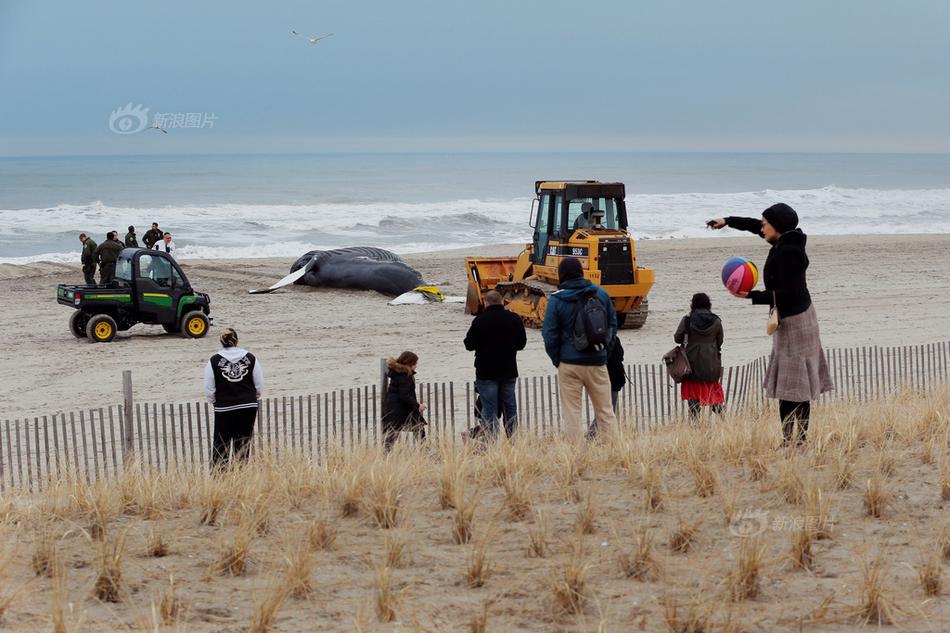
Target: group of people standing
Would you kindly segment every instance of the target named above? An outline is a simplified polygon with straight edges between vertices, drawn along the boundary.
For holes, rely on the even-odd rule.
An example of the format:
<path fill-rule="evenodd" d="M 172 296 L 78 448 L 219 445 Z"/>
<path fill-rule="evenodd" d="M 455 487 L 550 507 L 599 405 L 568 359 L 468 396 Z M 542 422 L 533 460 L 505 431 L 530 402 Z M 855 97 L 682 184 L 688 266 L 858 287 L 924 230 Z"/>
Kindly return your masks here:
<path fill-rule="evenodd" d="M 126 247 L 138 248 L 139 245 L 134 226 L 130 225 L 123 241 L 118 240 L 118 231 L 108 231 L 104 242 L 97 244 L 91 237 L 84 233 L 80 233 L 79 238 L 82 245 L 81 260 L 84 280 L 87 285 L 96 285 L 95 274 L 97 266 L 100 272 L 99 285 L 110 285 L 115 277 L 116 264 L 120 252 Z M 171 233 L 160 230 L 158 224 L 153 222 L 150 230 L 145 233 L 143 240 L 146 249 L 161 250 L 174 257 L 176 249 Z"/>
<path fill-rule="evenodd" d="M 766 209 L 760 218 L 727 217 L 708 221 L 707 226 L 714 229 L 729 227 L 758 234 L 772 246 L 763 269 L 764 290 L 739 294 L 757 305 L 767 305 L 778 312 L 780 325 L 775 333 L 763 388 L 767 397 L 778 400 L 784 446 L 806 442 L 811 410 L 810 402 L 834 387 L 821 343 L 816 313 L 807 288 L 806 273 L 809 263 L 805 248 L 807 237 L 798 226 L 798 214 L 784 202 Z M 559 288 L 549 299 L 542 332 L 546 352 L 558 371 L 561 414 L 568 434 L 577 438 L 582 432 L 583 389 L 588 395 L 595 415 L 585 435 L 590 438 L 616 424 L 616 400 L 627 380 L 623 367 L 623 348 L 617 333 L 617 319 L 610 296 L 584 276 L 582 265 L 576 258 L 567 257 L 558 264 Z M 505 435 L 511 436 L 517 428 L 516 380 L 518 375 L 516 354 L 526 346 L 526 336 L 520 317 L 504 309 L 501 295 L 492 290 L 484 296 L 485 311 L 474 318 L 464 341 L 465 349 L 475 352 L 479 428 L 472 430 L 492 439 L 499 434 L 498 418 L 503 418 Z M 692 370 L 681 384 L 681 397 L 686 402 L 690 419 L 696 420 L 704 407 L 722 415 L 725 398 L 721 381 L 724 329 L 706 293 L 693 294 L 689 313 L 681 319 L 673 336 L 675 343 L 683 345 Z M 390 449 L 402 429 L 423 430 L 425 405 L 417 401 L 414 378 L 418 355 L 406 352 L 389 362 L 390 384 L 383 423 L 385 448 Z M 603 306 L 609 332 L 603 345 L 580 348 L 576 343 L 577 312 L 581 303 L 591 298 Z"/>
<path fill-rule="evenodd" d="M 817 317 L 807 286 L 806 236 L 798 226 L 798 215 L 788 204 L 775 204 L 764 211 L 761 218 L 725 217 L 706 222 L 711 229 L 729 227 L 758 234 L 771 245 L 763 270 L 764 290 L 739 294 L 757 305 L 768 305 L 780 315 L 763 385 L 766 397 L 778 400 L 784 447 L 806 442 L 812 401 L 834 387 L 820 339 Z M 623 348 L 617 335 L 618 320 L 608 293 L 584 277 L 580 260 L 568 256 L 558 263 L 559 289 L 549 297 L 542 332 L 545 350 L 558 372 L 561 414 L 569 437 L 582 437 L 583 390 L 588 393 L 595 417 L 585 433 L 588 438 L 605 432 L 615 425 L 617 397 L 627 380 L 623 367 Z M 485 310 L 473 319 L 463 343 L 467 350 L 474 351 L 479 425 L 469 433 L 491 440 L 503 431 L 509 437 L 517 431 L 517 353 L 526 347 L 526 332 L 520 317 L 504 308 L 501 294 L 493 290 L 484 295 Z M 232 449 L 237 457 L 246 457 L 263 383 L 261 366 L 249 352 L 237 347 L 237 334 L 229 329 L 221 339 L 223 348 L 208 361 L 205 373 L 206 392 L 216 411 L 212 463 L 219 465 L 227 461 Z M 696 419 L 704 406 L 721 415 L 724 403 L 721 356 L 724 334 L 721 318 L 714 314 L 708 294 L 693 294 L 689 313 L 681 319 L 672 338 L 683 345 L 692 370 L 681 385 L 681 396 L 688 404 L 689 417 Z M 412 431 L 424 439 L 426 405 L 418 401 L 415 377 L 419 356 L 407 350 L 388 362 L 388 385 L 382 422 L 384 449 L 390 451 L 402 431 Z M 581 305 L 586 312 L 603 315 L 596 344 L 578 344 L 578 311 Z"/>

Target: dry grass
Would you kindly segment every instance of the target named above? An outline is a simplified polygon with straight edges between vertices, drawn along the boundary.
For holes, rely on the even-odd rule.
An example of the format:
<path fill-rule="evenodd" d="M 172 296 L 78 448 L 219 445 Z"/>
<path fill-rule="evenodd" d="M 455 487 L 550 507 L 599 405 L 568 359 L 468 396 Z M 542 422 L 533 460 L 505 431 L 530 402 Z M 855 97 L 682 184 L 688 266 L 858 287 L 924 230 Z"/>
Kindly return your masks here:
<path fill-rule="evenodd" d="M 694 521 L 690 521 L 680 518 L 669 539 L 669 547 L 673 552 L 684 554 L 688 553 L 694 544 L 696 537 L 698 531 L 703 522 L 701 518 Z"/>
<path fill-rule="evenodd" d="M 96 598 L 104 602 L 118 602 L 121 596 L 122 586 L 122 560 L 124 555 L 126 535 L 123 531 L 114 541 L 110 542 L 108 538 L 104 536 L 99 546 L 99 556 L 97 560 L 97 573 L 93 592 Z"/>
<path fill-rule="evenodd" d="M 942 563 L 943 553 L 940 548 L 926 548 L 922 553 L 916 568 L 923 592 L 928 596 L 939 596 L 941 592 L 942 582 Z"/>
<path fill-rule="evenodd" d="M 489 603 L 483 603 L 481 611 L 475 616 L 471 620 L 468 627 L 469 633 L 487 633 L 488 629 L 488 611 Z"/>
<path fill-rule="evenodd" d="M 950 501 L 950 468 L 945 467 L 941 474 L 940 481 L 941 499 L 944 501 Z"/>
<path fill-rule="evenodd" d="M 286 558 L 287 566 L 283 582 L 284 591 L 289 595 L 295 598 L 302 598 L 310 595 L 313 589 L 311 579 L 311 575 L 314 562 L 314 551 L 310 544 L 309 537 L 289 546 Z"/>
<path fill-rule="evenodd" d="M 185 607 L 181 599 L 178 597 L 173 576 L 169 576 L 169 582 L 162 592 L 158 602 L 158 615 L 163 626 L 172 626 L 180 623 L 184 617 Z"/>
<path fill-rule="evenodd" d="M 474 491 L 471 495 L 465 495 L 463 490 L 459 489 L 453 496 L 455 500 L 455 509 L 453 513 L 452 533 L 453 539 L 456 544 L 464 544 L 469 543 L 472 537 L 474 519 L 478 502 L 478 490 Z M 461 484 L 456 485 L 461 489 Z"/>
<path fill-rule="evenodd" d="M 587 577 L 591 563 L 585 552 L 581 543 L 575 541 L 572 545 L 570 557 L 568 561 L 557 569 L 549 582 L 553 600 L 553 609 L 556 616 L 560 617 L 564 615 L 581 613 L 590 598 L 587 585 Z"/>
<path fill-rule="evenodd" d="M 872 561 L 865 561 L 861 590 L 860 602 L 856 610 L 856 616 L 859 622 L 866 625 L 872 623 L 878 626 L 894 624 L 895 620 L 896 609 L 894 603 L 884 590 L 883 558 L 879 556 Z"/>
<path fill-rule="evenodd" d="M 401 567 L 408 562 L 407 557 L 407 541 L 404 535 L 394 532 L 389 532 L 385 535 L 384 542 L 384 565 L 389 567 L 396 568 Z"/>
<path fill-rule="evenodd" d="M 811 571 L 814 565 L 814 555 L 812 551 L 812 545 L 815 537 L 813 532 L 806 528 L 802 528 L 793 532 L 790 557 L 795 567 L 802 570 Z"/>
<path fill-rule="evenodd" d="M 740 541 L 739 554 L 735 569 L 727 575 L 726 582 L 727 589 L 731 599 L 736 602 L 754 598 L 759 595 L 761 575 L 765 560 L 765 544 L 757 538 L 748 538 Z"/>
<path fill-rule="evenodd" d="M 704 457 L 699 455 L 696 451 L 691 451 L 688 457 L 688 468 L 694 480 L 696 494 L 700 497 L 709 497 L 715 495 L 717 481 L 717 477 L 715 472 Z"/>
<path fill-rule="evenodd" d="M 640 580 L 655 580 L 659 577 L 660 566 L 653 554 L 653 533 L 648 529 L 642 529 L 637 532 L 632 549 L 628 551 L 622 550 L 618 558 L 619 567 L 624 576 Z"/>
<path fill-rule="evenodd" d="M 149 530 L 149 535 L 146 547 L 146 554 L 148 557 L 159 558 L 166 557 L 169 553 L 169 547 L 161 530 L 153 528 Z"/>
<path fill-rule="evenodd" d="M 278 613 L 293 591 L 286 583 L 278 581 L 272 581 L 271 586 L 266 589 L 261 599 L 255 606 L 248 629 L 249 633 L 270 633 L 276 630 L 275 625 Z"/>
<path fill-rule="evenodd" d="M 323 518 L 317 518 L 309 525 L 309 539 L 310 547 L 314 550 L 327 551 L 332 550 L 337 539 L 338 533 L 337 527 Z"/>
<path fill-rule="evenodd" d="M 548 552 L 548 526 L 546 514 L 538 510 L 535 514 L 535 521 L 533 525 L 529 526 L 527 531 L 529 540 L 528 553 L 528 557 L 545 558 Z"/>
<path fill-rule="evenodd" d="M 209 574 L 218 575 L 243 576 L 247 571 L 249 560 L 249 555 L 254 533 L 247 525 L 239 525 L 234 531 L 231 539 L 222 538 L 219 548 L 219 554 L 209 567 Z"/>
<path fill-rule="evenodd" d="M 31 561 L 32 570 L 36 576 L 52 577 L 57 564 L 56 551 L 56 538 L 51 530 L 43 530 L 35 537 Z"/>
<path fill-rule="evenodd" d="M 662 509 L 665 497 L 663 484 L 664 476 L 664 472 L 662 468 L 654 464 L 649 464 L 641 462 L 640 467 L 644 493 L 644 507 L 647 512 L 656 512 Z"/>
<path fill-rule="evenodd" d="M 482 587 L 486 582 L 491 573 L 491 565 L 488 555 L 488 538 L 486 537 L 472 547 L 471 553 L 465 575 L 465 580 L 467 585 L 472 588 Z"/>
<path fill-rule="evenodd" d="M 865 490 L 863 501 L 866 514 L 872 517 L 881 518 L 890 501 L 890 494 L 886 489 L 880 475 L 874 474 L 871 478 L 867 480 Z"/>
<path fill-rule="evenodd" d="M 316 630 L 524 630 L 528 631 L 667 630 L 683 633 L 821 629 L 824 623 L 846 626 L 908 619 L 907 630 L 921 630 L 945 616 L 945 571 L 950 558 L 950 529 L 940 497 L 950 451 L 950 396 L 902 395 L 888 401 L 816 408 L 810 444 L 792 451 L 775 451 L 780 432 L 772 410 L 701 427 L 682 425 L 605 437 L 594 443 L 524 437 L 460 449 L 446 442 L 421 448 L 399 445 L 389 456 L 374 448 L 332 451 L 320 461 L 282 449 L 279 456 L 257 455 L 245 466 L 209 475 L 190 471 L 162 473 L 135 468 L 95 486 L 78 479 L 53 482 L 40 494 L 6 490 L 0 505 L 0 535 L 12 554 L 0 547 L 0 612 L 5 630 L 196 630 L 275 630 L 294 620 Z M 862 570 L 860 553 L 885 541 L 893 567 L 870 561 Z M 888 480 L 882 460 L 897 464 Z M 775 552 L 778 565 L 766 560 L 764 552 Z"/>
<path fill-rule="evenodd" d="M 575 529 L 578 533 L 587 535 L 595 533 L 595 511 L 592 492 L 589 488 L 583 497 L 584 501 L 577 509 L 574 526 Z"/>
<path fill-rule="evenodd" d="M 711 606 L 700 599 L 696 596 L 685 605 L 678 604 L 672 594 L 666 594 L 663 599 L 663 618 L 669 633 L 713 633 L 713 615 Z"/>
<path fill-rule="evenodd" d="M 942 528 L 937 540 L 937 547 L 945 560 L 950 561 L 950 525 L 946 525 Z"/>

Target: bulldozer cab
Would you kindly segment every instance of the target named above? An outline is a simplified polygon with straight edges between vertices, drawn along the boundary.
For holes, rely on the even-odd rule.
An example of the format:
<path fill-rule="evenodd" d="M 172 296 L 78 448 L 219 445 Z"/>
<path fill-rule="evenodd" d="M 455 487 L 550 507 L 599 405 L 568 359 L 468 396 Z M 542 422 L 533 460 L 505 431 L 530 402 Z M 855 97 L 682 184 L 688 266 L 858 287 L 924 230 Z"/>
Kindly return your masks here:
<path fill-rule="evenodd" d="M 593 181 L 567 181 L 563 182 L 538 181 L 531 225 L 535 228 L 532 258 L 534 263 L 543 265 L 547 256 L 565 256 L 575 255 L 565 245 L 577 230 L 625 231 L 628 227 L 624 201 L 625 193 L 623 183 L 604 183 Z"/>

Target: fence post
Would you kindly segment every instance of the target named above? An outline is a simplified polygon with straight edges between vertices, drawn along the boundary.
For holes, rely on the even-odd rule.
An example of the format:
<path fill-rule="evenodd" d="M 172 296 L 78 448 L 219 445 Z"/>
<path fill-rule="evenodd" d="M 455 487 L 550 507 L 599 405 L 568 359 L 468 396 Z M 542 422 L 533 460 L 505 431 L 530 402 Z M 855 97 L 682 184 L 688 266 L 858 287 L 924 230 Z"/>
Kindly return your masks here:
<path fill-rule="evenodd" d="M 386 395 L 388 388 L 388 367 L 386 358 L 380 358 L 380 374 L 379 407 L 379 411 L 380 421 L 385 415 L 385 407 Z"/>
<path fill-rule="evenodd" d="M 134 454 L 133 431 L 133 404 L 132 381 L 132 374 L 131 370 L 123 370 L 123 406 L 125 434 L 124 434 L 123 461 L 126 465 L 133 458 Z"/>

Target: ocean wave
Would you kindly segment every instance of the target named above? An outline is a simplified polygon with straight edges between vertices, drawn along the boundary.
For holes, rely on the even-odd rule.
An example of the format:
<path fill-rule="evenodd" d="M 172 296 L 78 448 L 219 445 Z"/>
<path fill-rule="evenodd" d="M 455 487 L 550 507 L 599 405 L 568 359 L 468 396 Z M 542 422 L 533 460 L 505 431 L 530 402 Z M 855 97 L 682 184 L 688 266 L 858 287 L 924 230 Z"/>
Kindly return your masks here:
<path fill-rule="evenodd" d="M 23 209 L 0 209 L 0 263 L 21 264 L 39 261 L 76 262 L 80 245 L 74 236 L 83 231 L 98 239 L 111 229 L 123 235 L 129 223 L 139 227 L 139 240 L 153 220 L 172 232 L 182 258 L 295 257 L 306 250 L 365 244 L 403 252 L 448 249 L 484 244 L 528 241 L 531 235 L 528 219 L 532 198 L 487 201 L 471 199 L 418 203 L 369 203 L 326 202 L 304 205 L 268 205 L 228 204 L 145 207 L 110 206 L 99 200 L 84 204 L 62 204 L 54 207 Z M 950 233 L 950 189 L 860 189 L 832 186 L 798 190 L 768 190 L 728 193 L 629 194 L 627 202 L 631 231 L 638 238 L 681 238 L 723 235 L 703 228 L 706 219 L 728 215 L 757 216 L 765 206 L 782 200 L 798 210 L 805 231 L 812 234 L 885 233 Z"/>

